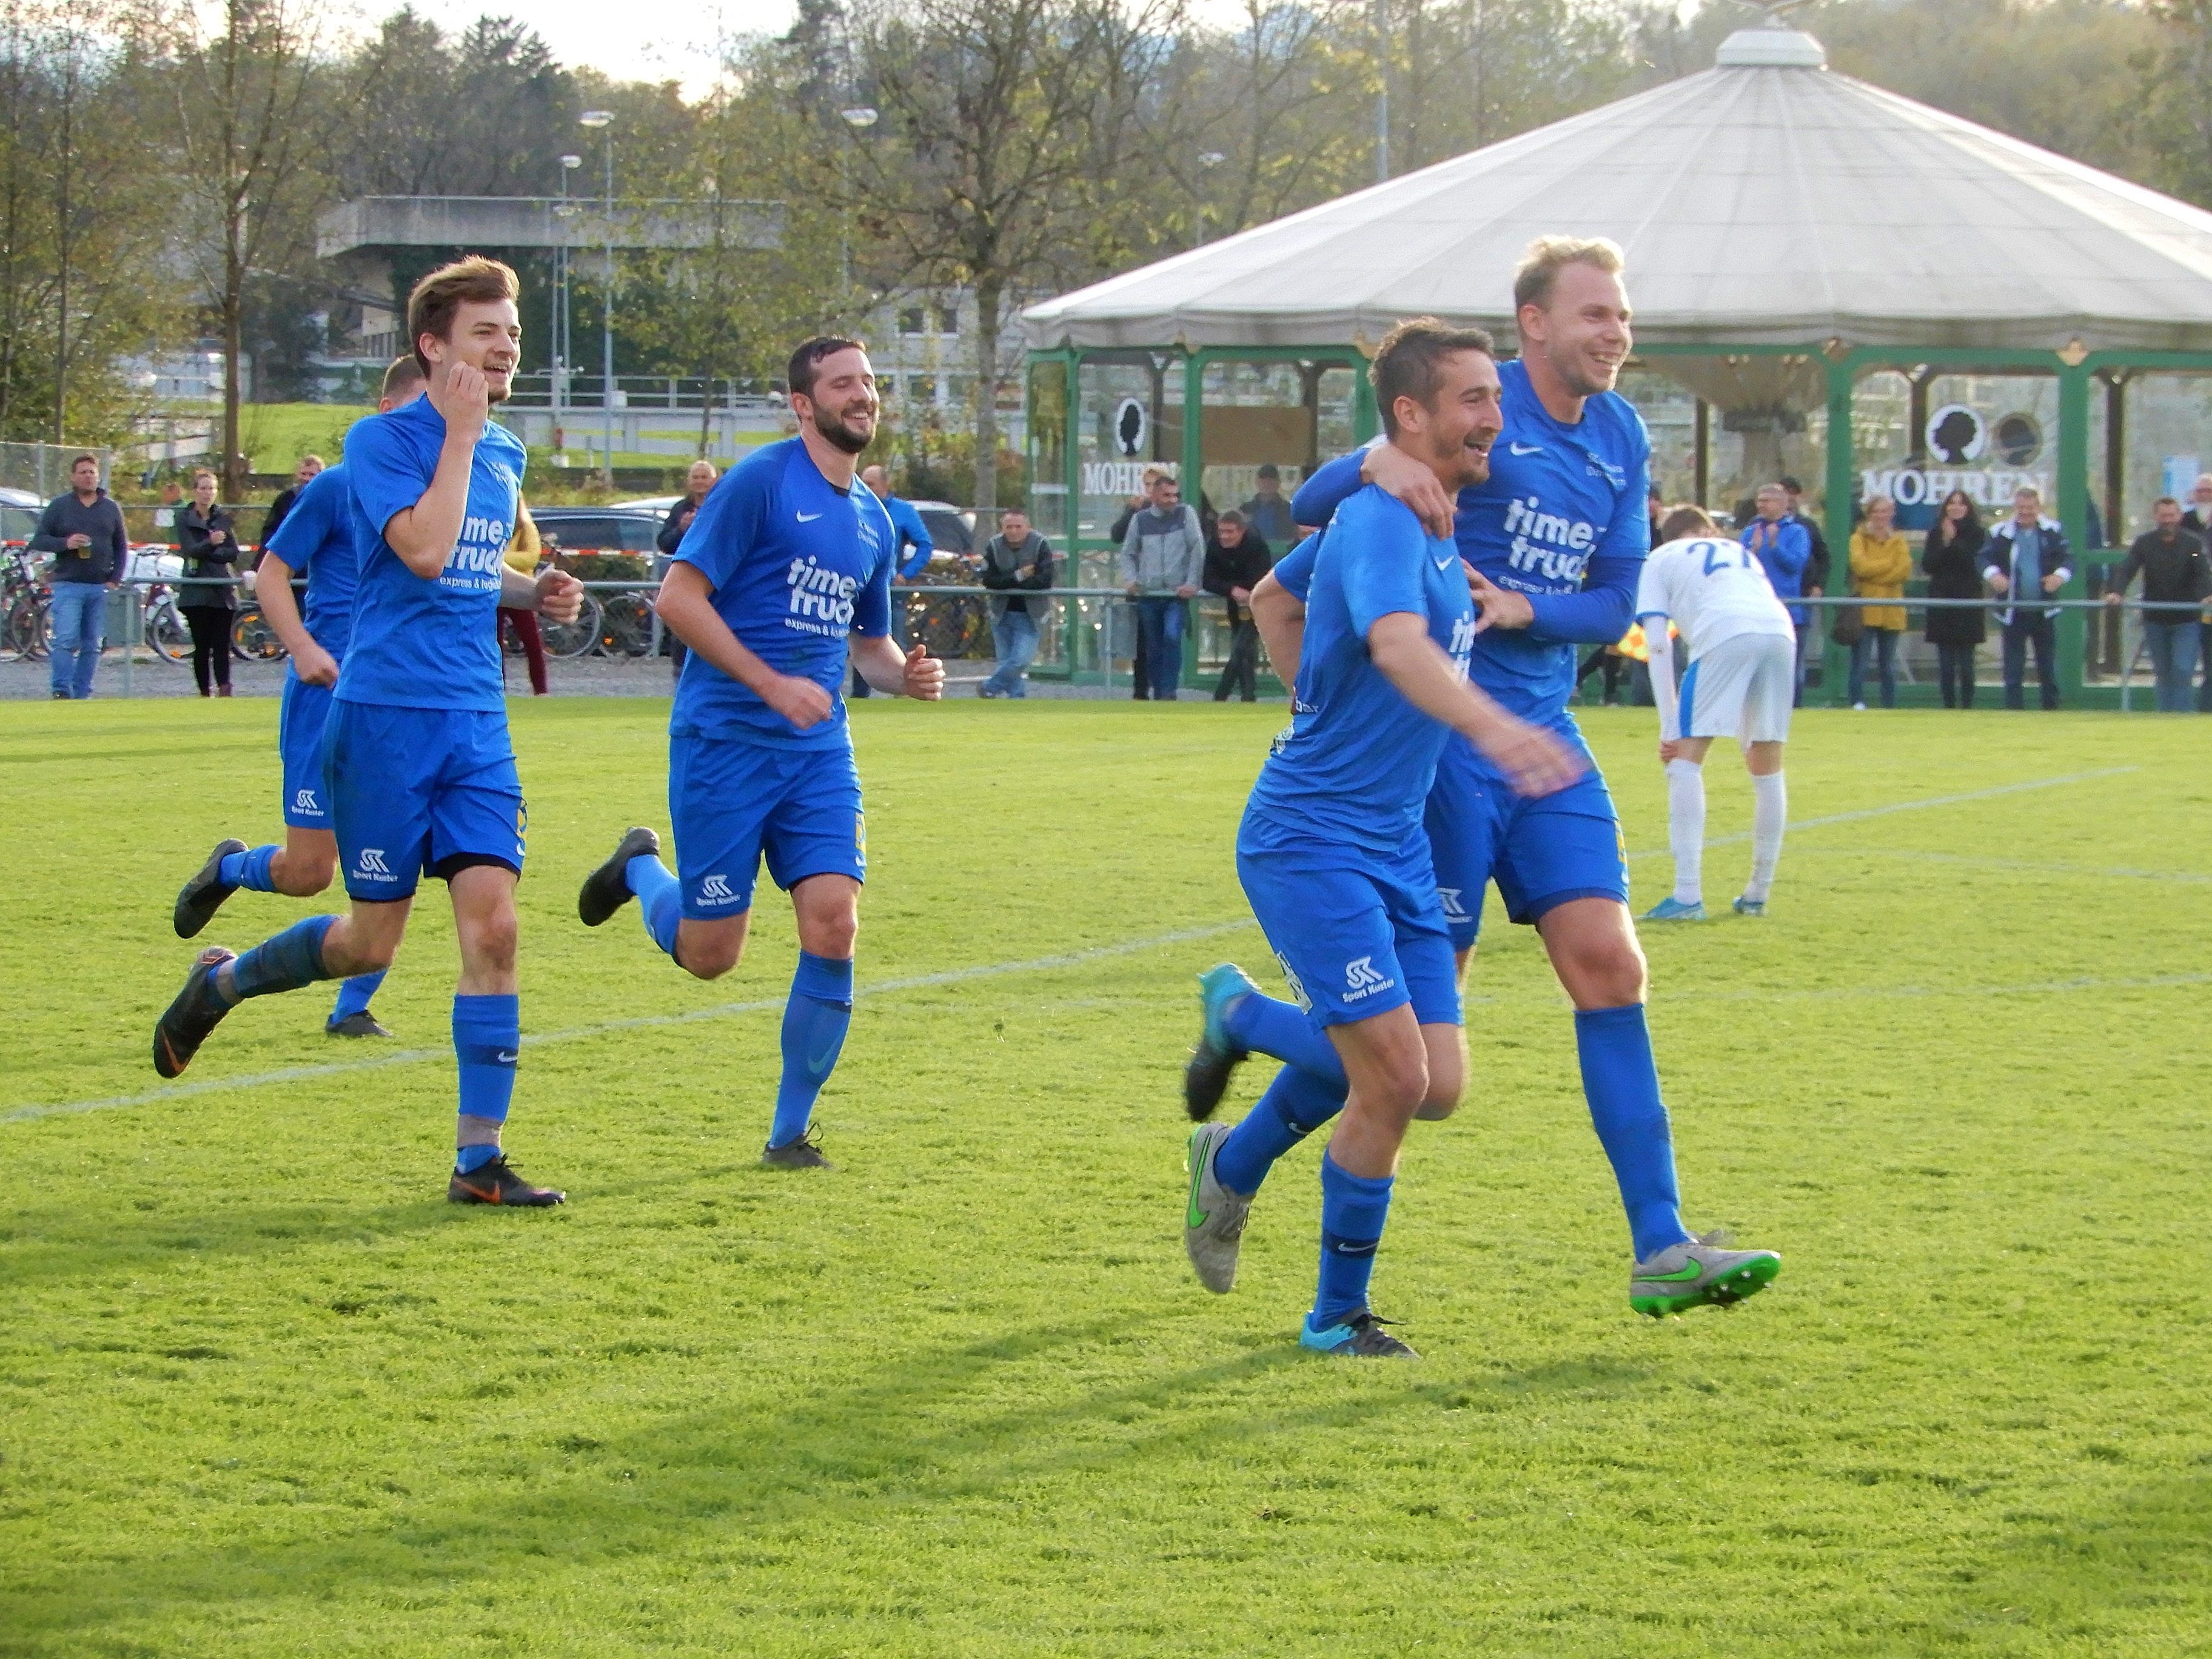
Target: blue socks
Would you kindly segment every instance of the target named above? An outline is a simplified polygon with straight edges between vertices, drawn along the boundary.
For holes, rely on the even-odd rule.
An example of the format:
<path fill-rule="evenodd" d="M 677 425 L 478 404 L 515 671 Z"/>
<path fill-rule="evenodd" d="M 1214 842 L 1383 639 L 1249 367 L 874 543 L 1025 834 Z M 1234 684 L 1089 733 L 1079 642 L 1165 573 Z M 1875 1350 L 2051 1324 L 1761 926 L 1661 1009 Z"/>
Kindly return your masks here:
<path fill-rule="evenodd" d="M 1334 1083 L 1294 1066 L 1284 1065 L 1253 1109 L 1223 1141 L 1215 1153 L 1214 1177 L 1229 1189 L 1248 1197 L 1257 1192 L 1273 1163 L 1304 1138 L 1342 1110 L 1348 1093 L 1340 1074 Z"/>
<path fill-rule="evenodd" d="M 459 1070 L 459 1126 L 457 1136 L 457 1169 L 465 1174 L 499 1156 L 498 1135 L 510 1109 L 520 1046 L 519 996 L 513 994 L 476 995 L 457 994 L 453 1001 L 452 1030 Z"/>
<path fill-rule="evenodd" d="M 1612 1165 L 1629 1222 L 1635 1258 L 1641 1261 L 1692 1237 L 1681 1222 L 1668 1113 L 1662 1097 L 1643 1004 L 1575 1012 L 1575 1024 L 1583 1087 L 1595 1128 Z"/>
<path fill-rule="evenodd" d="M 782 1069 L 769 1145 L 783 1146 L 806 1131 L 815 1101 L 835 1066 L 850 1023 L 854 968 L 852 961 L 821 957 L 801 950 L 781 1029 Z"/>
<path fill-rule="evenodd" d="M 213 978 L 216 994 L 232 1006 L 245 999 L 295 989 L 331 976 L 324 967 L 321 956 L 322 939 L 337 918 L 330 915 L 308 917 L 246 952 Z M 224 981 L 230 981 L 231 990 L 225 992 Z"/>
<path fill-rule="evenodd" d="M 384 970 L 374 973 L 354 976 L 343 981 L 328 1024 L 334 1026 L 358 1013 L 367 1012 L 375 992 L 386 976 Z"/>
<path fill-rule="evenodd" d="M 1295 1005 L 1255 994 L 1247 994 L 1233 1004 L 1223 1023 L 1229 1036 L 1243 1047 L 1299 1067 L 1317 1077 L 1332 1081 L 1341 1090 L 1348 1086 L 1340 1055 L 1326 1035 L 1315 1028 L 1308 1016 Z"/>
<path fill-rule="evenodd" d="M 1316 1304 L 1307 1325 L 1317 1333 L 1364 1309 L 1375 1256 L 1384 1230 L 1395 1178 L 1366 1178 L 1347 1173 L 1325 1152 L 1322 1166 L 1322 1224 L 1319 1279 Z"/>
<path fill-rule="evenodd" d="M 673 959 L 681 916 L 681 888 L 678 880 L 655 856 L 648 854 L 629 859 L 625 866 L 625 879 L 632 893 L 638 897 L 642 922 L 652 941 Z"/>
<path fill-rule="evenodd" d="M 220 879 L 228 885 L 260 892 L 273 891 L 270 878 L 270 865 L 281 848 L 272 843 L 223 856 L 219 867 Z"/>

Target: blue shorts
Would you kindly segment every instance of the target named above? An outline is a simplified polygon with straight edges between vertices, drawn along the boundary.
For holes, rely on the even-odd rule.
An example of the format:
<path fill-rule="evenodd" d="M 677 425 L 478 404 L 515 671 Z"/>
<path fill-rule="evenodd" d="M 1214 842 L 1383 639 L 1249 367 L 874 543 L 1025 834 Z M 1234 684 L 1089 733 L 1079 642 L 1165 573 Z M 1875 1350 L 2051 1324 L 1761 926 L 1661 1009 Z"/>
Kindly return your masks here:
<path fill-rule="evenodd" d="M 850 747 L 786 747 L 695 736 L 671 737 L 669 794 L 685 918 L 709 921 L 749 910 L 762 855 L 777 887 L 787 890 L 808 877 L 833 873 L 866 879 L 866 830 L 860 781 Z"/>
<path fill-rule="evenodd" d="M 283 821 L 288 826 L 327 830 L 332 827 L 324 781 L 326 726 L 335 698 L 332 687 L 307 684 L 288 670 L 280 704 L 279 746 L 283 774 Z"/>
<path fill-rule="evenodd" d="M 326 729 L 325 785 L 340 852 L 340 870 L 349 897 L 363 902 L 390 902 L 412 896 L 423 872 L 446 879 L 471 865 L 492 864 L 521 873 L 527 816 L 504 712 L 387 707 L 335 699 Z"/>
<path fill-rule="evenodd" d="M 1395 858 L 1287 835 L 1248 813 L 1236 849 L 1240 880 L 1294 996 L 1316 1028 L 1354 1023 L 1410 1004 L 1419 1024 L 1458 1024 L 1462 1019 L 1453 953 L 1424 837 L 1416 833 Z"/>
<path fill-rule="evenodd" d="M 1471 947 L 1478 933 L 1486 882 L 1495 879 L 1512 922 L 1532 925 L 1549 910 L 1572 899 L 1595 896 L 1626 902 L 1629 893 L 1625 842 L 1610 793 L 1595 764 L 1568 788 L 1534 799 L 1522 797 L 1462 738 L 1455 736 L 1447 745 L 1425 807 L 1425 826 L 1431 848 L 1437 881 L 1455 950 Z"/>

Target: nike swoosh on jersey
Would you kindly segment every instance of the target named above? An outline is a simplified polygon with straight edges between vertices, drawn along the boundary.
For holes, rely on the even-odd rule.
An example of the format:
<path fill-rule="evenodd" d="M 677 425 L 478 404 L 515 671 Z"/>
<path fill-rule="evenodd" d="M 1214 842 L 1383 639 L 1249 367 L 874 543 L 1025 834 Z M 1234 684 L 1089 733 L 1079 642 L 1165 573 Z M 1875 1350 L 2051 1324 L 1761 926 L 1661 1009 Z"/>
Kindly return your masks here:
<path fill-rule="evenodd" d="M 1516 442 L 1509 442 L 1509 453 L 1516 457 L 1541 453 L 1543 449 L 1543 446 L 1523 446 Z"/>
<path fill-rule="evenodd" d="M 1448 570 L 1455 561 L 1450 557 L 1436 560 L 1436 567 L 1440 572 Z"/>
<path fill-rule="evenodd" d="M 796 514 L 797 520 L 801 523 L 811 522 L 819 519 L 823 515 L 819 513 L 812 514 L 809 514 L 800 512 Z"/>

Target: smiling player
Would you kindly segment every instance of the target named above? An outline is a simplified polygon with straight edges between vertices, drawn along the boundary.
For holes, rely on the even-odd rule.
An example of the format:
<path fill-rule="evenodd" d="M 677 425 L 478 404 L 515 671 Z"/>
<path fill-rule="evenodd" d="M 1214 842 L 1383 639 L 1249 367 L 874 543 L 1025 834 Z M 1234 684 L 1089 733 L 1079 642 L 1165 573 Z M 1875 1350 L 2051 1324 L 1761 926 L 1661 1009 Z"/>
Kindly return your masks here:
<path fill-rule="evenodd" d="M 1626 632 L 1650 532 L 1646 512 L 1649 441 L 1641 417 L 1613 388 L 1633 341 L 1620 251 L 1609 240 L 1546 237 L 1533 243 L 1515 276 L 1514 296 L 1522 355 L 1500 367 L 1504 428 L 1486 480 L 1450 494 L 1428 470 L 1386 444 L 1328 463 L 1305 483 L 1292 503 L 1299 523 L 1322 523 L 1366 480 L 1413 507 L 1433 534 L 1453 529 L 1480 615 L 1469 673 L 1505 709 L 1549 729 L 1589 759 L 1566 702 L 1575 684 L 1575 642 L 1612 641 Z M 1681 1221 L 1670 1133 L 1645 1019 L 1646 968 L 1627 903 L 1628 884 L 1617 812 L 1594 762 L 1575 785 L 1538 799 L 1521 799 L 1470 744 L 1452 741 L 1440 762 L 1425 823 L 1462 972 L 1474 945 L 1486 883 L 1496 881 L 1512 921 L 1534 925 L 1571 1002 L 1586 1102 L 1618 1182 L 1632 1240 L 1632 1308 L 1655 1316 L 1741 1298 L 1764 1287 L 1780 1267 L 1772 1251 L 1732 1251 L 1691 1235 Z M 1241 971 L 1224 963 L 1202 979 L 1203 1030 L 1187 1076 L 1187 1104 L 1195 1118 L 1210 1115 L 1235 1065 L 1254 1050 L 1320 1069 L 1296 1008 L 1264 996 Z M 1327 1119 L 1316 1100 L 1263 1102 L 1229 1136 L 1223 1159 L 1248 1197 L 1274 1159 Z M 1255 592 L 1255 618 L 1273 605 L 1297 611 L 1309 562 L 1295 554 Z"/>
<path fill-rule="evenodd" d="M 417 883 L 425 872 L 447 881 L 461 957 L 452 1031 L 459 1070 L 457 1154 L 447 1194 L 453 1202 L 537 1206 L 562 1203 L 564 1193 L 524 1182 L 501 1152 L 520 1044 L 514 890 L 523 863 L 526 813 L 507 723 L 494 612 L 502 603 L 573 620 L 582 592 L 575 577 L 551 570 L 532 580 L 506 571 L 501 556 L 514 520 L 526 450 L 489 413 L 509 395 L 520 346 L 516 276 L 505 264 L 473 255 L 429 273 L 408 300 L 409 336 L 428 385 L 424 398 L 356 423 L 344 447 L 361 561 L 351 641 L 341 667 L 326 737 L 326 778 L 349 912 L 307 919 L 240 957 L 218 946 L 203 951 L 155 1030 L 154 1064 L 164 1078 L 180 1074 L 217 1024 L 242 1000 L 387 969 L 401 943 Z"/>
<path fill-rule="evenodd" d="M 715 485 L 675 553 L 658 598 L 659 612 L 689 649 L 671 717 L 669 798 L 680 870 L 672 875 L 660 861 L 656 832 L 634 827 L 580 889 L 579 915 L 597 927 L 636 896 L 648 937 L 688 973 L 711 981 L 734 968 L 744 950 L 760 859 L 793 902 L 800 952 L 781 1029 L 782 1072 L 763 1163 L 786 1168 L 830 1168 L 809 1130 L 813 1105 L 838 1059 L 851 1018 L 859 895 L 866 871 L 865 817 L 842 684 L 848 658 L 875 690 L 930 701 L 941 697 L 945 669 L 921 644 L 906 652 L 890 639 L 890 576 L 899 544 L 890 515 L 854 472 L 856 459 L 874 437 L 880 404 L 866 351 L 853 340 L 818 337 L 793 353 L 786 380 L 799 435 L 757 450 Z"/>

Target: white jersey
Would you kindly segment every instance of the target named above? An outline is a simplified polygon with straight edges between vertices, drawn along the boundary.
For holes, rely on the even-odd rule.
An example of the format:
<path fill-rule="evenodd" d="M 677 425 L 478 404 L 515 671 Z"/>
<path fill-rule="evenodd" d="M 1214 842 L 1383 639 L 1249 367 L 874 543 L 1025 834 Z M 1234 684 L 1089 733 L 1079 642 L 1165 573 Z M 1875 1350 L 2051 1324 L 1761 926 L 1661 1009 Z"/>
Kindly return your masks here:
<path fill-rule="evenodd" d="M 1695 538 L 1674 541 L 1652 550 L 1644 562 L 1635 605 L 1638 621 L 1661 614 L 1671 619 L 1694 660 L 1723 641 L 1746 635 L 1772 635 L 1795 641 L 1795 626 L 1754 553 L 1736 541 L 1717 538 Z"/>

